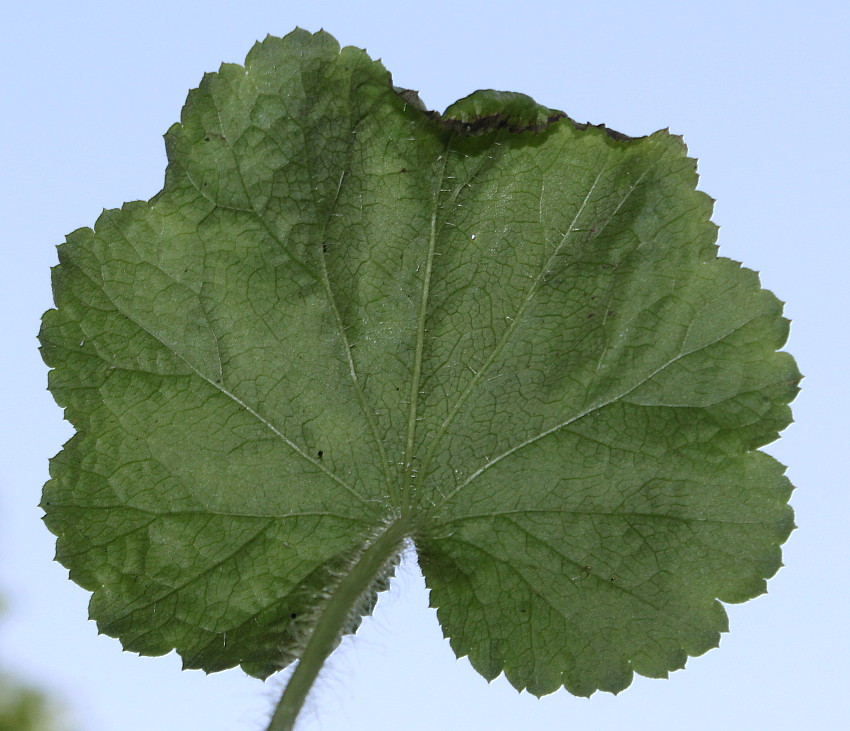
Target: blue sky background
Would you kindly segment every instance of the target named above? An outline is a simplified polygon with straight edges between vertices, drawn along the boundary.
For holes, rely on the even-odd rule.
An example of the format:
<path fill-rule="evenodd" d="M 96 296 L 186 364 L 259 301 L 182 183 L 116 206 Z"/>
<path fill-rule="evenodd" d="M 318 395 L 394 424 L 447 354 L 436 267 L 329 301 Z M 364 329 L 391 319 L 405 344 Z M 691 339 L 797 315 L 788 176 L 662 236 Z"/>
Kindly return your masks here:
<path fill-rule="evenodd" d="M 80 731 L 260 731 L 284 683 L 279 677 L 262 684 L 234 670 L 212 676 L 182 671 L 177 657 L 141 658 L 125 652 L 86 620 L 88 594 L 67 580 L 36 507 L 49 459 L 72 433 L 45 388 L 46 374 L 34 341 L 41 313 L 52 305 L 48 273 L 65 233 L 93 223 L 101 209 L 152 196 L 160 189 L 166 160 L 161 135 L 178 117 L 186 92 L 223 61 L 240 63 L 255 40 L 301 27 L 328 30 L 343 44 L 364 47 L 388 67 L 399 85 L 420 90 L 426 105 L 439 110 L 479 87 L 521 91 L 584 122 L 602 123 L 635 137 L 666 127 L 683 136 L 699 162 L 701 188 L 717 199 L 720 252 L 761 272 L 763 284 L 784 299 L 793 325 L 789 346 L 807 379 L 794 406 L 797 422 L 768 451 L 790 467 L 798 526 L 785 549 L 785 566 L 769 584 L 769 595 L 729 608 L 732 632 L 712 651 L 666 681 L 639 679 L 617 698 L 601 693 L 586 701 L 561 692 L 540 700 L 516 692 L 501 678 L 489 686 L 444 642 L 415 566 L 408 565 L 355 639 L 347 639 L 319 683 L 300 731 L 409 729 L 664 730 L 848 728 L 847 688 L 850 684 L 848 492 L 848 283 L 850 6 L 845 2 L 502 2 L 285 2 L 101 2 L 18 3 L 4 10 L 0 129 L 0 587 L 9 608 L 0 625 L 0 664 L 46 686 L 64 701 Z"/>

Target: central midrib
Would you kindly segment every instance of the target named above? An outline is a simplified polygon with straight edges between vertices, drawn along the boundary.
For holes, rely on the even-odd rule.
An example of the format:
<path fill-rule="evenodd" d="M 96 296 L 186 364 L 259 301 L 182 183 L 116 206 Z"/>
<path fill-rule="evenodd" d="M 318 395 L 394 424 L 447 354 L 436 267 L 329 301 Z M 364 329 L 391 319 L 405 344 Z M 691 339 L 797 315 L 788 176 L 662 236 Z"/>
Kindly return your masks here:
<path fill-rule="evenodd" d="M 404 517 L 409 517 L 413 503 L 413 482 L 416 476 L 414 448 L 418 413 L 418 400 L 421 378 L 426 318 L 437 235 L 437 219 L 440 208 L 439 199 L 448 163 L 451 135 L 446 140 L 442 154 L 443 162 L 433 196 L 433 210 L 431 218 L 427 258 L 421 291 L 419 312 L 417 320 L 416 342 L 414 354 L 414 364 L 409 397 L 409 405 L 407 432 L 404 455 L 401 491 L 401 512 Z"/>

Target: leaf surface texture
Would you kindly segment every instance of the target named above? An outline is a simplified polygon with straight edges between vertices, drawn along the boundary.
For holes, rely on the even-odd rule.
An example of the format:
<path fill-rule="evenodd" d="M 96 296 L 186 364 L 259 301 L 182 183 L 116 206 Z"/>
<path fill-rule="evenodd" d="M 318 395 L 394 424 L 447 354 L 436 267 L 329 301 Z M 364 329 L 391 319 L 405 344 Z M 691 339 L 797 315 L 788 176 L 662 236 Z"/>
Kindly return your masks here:
<path fill-rule="evenodd" d="M 53 393 L 77 431 L 53 463 L 43 502 L 48 527 L 58 536 L 57 558 L 92 593 L 91 614 L 102 630 L 143 655 L 179 651 L 188 666 L 213 671 L 237 665 L 262 678 L 293 661 L 337 582 L 388 523 L 401 524 L 414 543 L 440 622 L 454 649 L 489 679 L 504 671 L 512 684 L 540 695 L 564 686 L 574 694 L 622 690 L 635 672 L 658 678 L 716 645 L 727 624 L 722 604 L 758 596 L 780 565 L 780 546 L 793 527 L 788 482 L 779 463 L 757 450 L 788 424 L 799 375 L 791 357 L 778 351 L 788 335 L 781 304 L 748 269 L 717 256 L 710 198 L 696 190 L 695 164 L 679 138 L 662 131 L 638 140 L 574 121 L 519 94 L 476 92 L 438 116 L 393 86 L 387 71 L 358 48 L 340 48 L 329 35 L 297 32 L 256 45 L 243 66 L 227 64 L 204 78 L 165 137 L 169 161 L 164 189 L 154 199 L 103 212 L 93 229 L 78 229 L 61 245 L 53 282 L 56 308 L 45 315 L 40 339 Z M 384 575 L 365 593 L 366 612 Z"/>

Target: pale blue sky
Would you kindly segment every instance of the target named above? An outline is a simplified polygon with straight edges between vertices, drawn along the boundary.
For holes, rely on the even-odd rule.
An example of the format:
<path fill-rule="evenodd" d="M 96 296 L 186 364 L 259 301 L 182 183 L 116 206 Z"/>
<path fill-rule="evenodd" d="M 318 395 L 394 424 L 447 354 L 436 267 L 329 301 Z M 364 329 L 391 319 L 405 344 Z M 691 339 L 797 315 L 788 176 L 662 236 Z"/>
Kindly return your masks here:
<path fill-rule="evenodd" d="M 411 729 L 667 730 L 846 728 L 849 715 L 845 698 L 850 682 L 848 492 L 843 460 L 847 452 L 848 258 L 850 9 L 846 2 L 502 2 L 285 2 L 23 2 L 3 11 L 0 218 L 2 329 L 0 451 L 0 589 L 10 608 L 0 627 L 0 663 L 52 688 L 74 712 L 80 731 L 260 730 L 283 681 L 261 684 L 234 670 L 212 676 L 180 671 L 177 657 L 141 658 L 121 651 L 117 640 L 99 636 L 86 617 L 87 594 L 67 580 L 64 568 L 52 562 L 53 542 L 36 508 L 49 459 L 71 432 L 45 388 L 46 371 L 35 348 L 38 318 L 51 304 L 48 268 L 56 262 L 55 247 L 71 229 L 91 225 L 101 210 L 157 193 L 166 163 L 161 135 L 178 117 L 186 92 L 223 61 L 240 62 L 256 39 L 301 27 L 328 30 L 343 44 L 364 47 L 388 67 L 399 85 L 420 90 L 426 105 L 440 110 L 479 87 L 521 91 L 572 116 L 637 136 L 665 127 L 683 136 L 700 164 L 700 187 L 715 198 L 721 253 L 761 272 L 763 284 L 784 299 L 793 325 L 789 346 L 806 378 L 794 408 L 797 421 L 769 451 L 790 467 L 799 528 L 786 545 L 785 566 L 770 583 L 768 595 L 729 609 L 732 631 L 716 649 L 664 681 L 639 679 L 618 698 L 599 693 L 588 701 L 560 692 L 540 701 L 515 691 L 501 678 L 489 686 L 463 661 L 457 662 L 442 637 L 416 569 L 406 571 L 355 640 L 348 640 L 321 681 L 301 726 L 302 731 Z"/>

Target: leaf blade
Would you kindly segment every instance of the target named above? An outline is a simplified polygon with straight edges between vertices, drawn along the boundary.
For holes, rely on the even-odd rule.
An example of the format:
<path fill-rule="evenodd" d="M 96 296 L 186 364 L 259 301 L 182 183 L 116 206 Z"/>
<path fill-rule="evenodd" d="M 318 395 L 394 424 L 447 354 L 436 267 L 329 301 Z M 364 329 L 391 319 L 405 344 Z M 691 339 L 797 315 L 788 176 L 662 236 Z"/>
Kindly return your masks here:
<path fill-rule="evenodd" d="M 93 595 L 91 615 L 129 649 L 155 655 L 176 648 L 189 666 L 212 671 L 238 664 L 262 677 L 298 658 L 334 596 L 385 525 L 414 539 L 438 615 L 454 649 L 490 679 L 503 670 L 514 685 L 542 695 L 563 685 L 578 695 L 627 687 L 633 672 L 660 677 L 710 648 L 728 627 L 720 602 L 750 599 L 779 567 L 779 548 L 793 526 L 781 465 L 755 451 L 787 426 L 799 376 L 791 357 L 777 352 L 788 335 L 780 301 L 762 289 L 755 274 L 717 256 L 710 198 L 697 191 L 695 167 L 680 139 L 665 132 L 637 139 L 575 122 L 519 94 L 479 91 L 437 116 L 394 88 L 386 70 L 358 49 L 340 47 L 329 35 L 298 32 L 254 46 L 244 67 L 227 64 L 190 93 L 180 121 L 165 135 L 169 161 L 164 190 L 149 202 L 130 203 L 67 237 L 54 276 L 55 309 L 46 314 L 40 338 L 54 394 L 79 433 L 54 460 L 44 499 L 47 526 L 58 535 L 58 557 Z M 368 612 L 384 575 L 358 585 Z M 357 614 L 338 631 L 356 628 Z"/>

